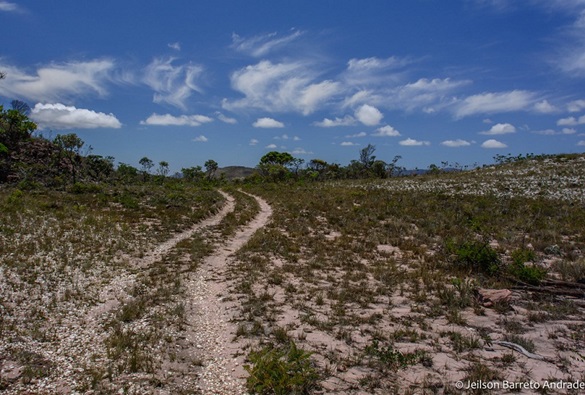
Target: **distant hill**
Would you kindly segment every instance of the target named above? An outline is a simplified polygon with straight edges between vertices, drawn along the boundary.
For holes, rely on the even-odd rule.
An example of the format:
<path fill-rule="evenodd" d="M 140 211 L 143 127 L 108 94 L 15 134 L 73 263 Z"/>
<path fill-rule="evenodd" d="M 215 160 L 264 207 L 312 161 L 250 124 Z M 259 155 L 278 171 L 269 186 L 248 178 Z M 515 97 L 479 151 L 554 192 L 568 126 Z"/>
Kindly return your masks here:
<path fill-rule="evenodd" d="M 216 173 L 218 177 L 223 173 L 226 179 L 230 180 L 248 177 L 254 173 L 257 169 L 241 166 L 226 166 L 228 167 L 219 168 Z"/>

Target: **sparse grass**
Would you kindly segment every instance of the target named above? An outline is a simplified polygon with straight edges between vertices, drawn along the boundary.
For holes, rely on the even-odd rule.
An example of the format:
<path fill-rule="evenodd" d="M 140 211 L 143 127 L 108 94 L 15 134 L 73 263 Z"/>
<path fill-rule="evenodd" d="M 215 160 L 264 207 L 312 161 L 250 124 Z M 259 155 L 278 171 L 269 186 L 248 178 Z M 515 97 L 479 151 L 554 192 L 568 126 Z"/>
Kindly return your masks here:
<path fill-rule="evenodd" d="M 247 381 L 247 387 L 251 394 L 273 394 L 277 395 L 294 394 L 308 394 L 313 392 L 317 387 L 318 374 L 310 359 L 311 353 L 297 347 L 292 340 L 286 348 L 275 348 L 271 346 L 267 346 L 260 350 L 251 352 L 248 357 L 252 365 L 243 366 L 249 374 Z"/>
<path fill-rule="evenodd" d="M 477 362 L 492 338 L 505 338 L 529 348 L 533 330 L 560 327 L 541 340 L 562 353 L 583 349 L 583 310 L 580 304 L 559 296 L 515 290 L 513 301 L 485 308 L 475 301 L 478 288 L 505 288 L 550 278 L 576 282 L 583 279 L 585 242 L 585 201 L 581 189 L 570 186 L 585 178 L 585 162 L 577 158 L 531 161 L 477 171 L 398 179 L 244 186 L 245 190 L 264 197 L 274 209 L 273 219 L 238 252 L 229 273 L 234 285 L 232 299 L 241 303 L 236 335 L 261 344 L 278 344 L 251 355 L 258 393 L 271 378 L 261 378 L 261 365 L 285 380 L 291 338 L 298 342 L 297 360 L 305 360 L 311 389 L 321 380 L 333 379 L 339 392 L 352 393 L 358 384 L 368 391 L 384 393 L 415 393 L 398 378 L 418 373 L 431 374 L 445 367 L 434 366 L 432 349 L 468 366 L 466 380 L 500 380 L 516 369 L 531 369 L 512 353 Z M 72 356 L 64 352 L 78 342 L 65 333 L 88 309 L 112 297 L 100 292 L 117 281 L 124 285 L 124 293 L 116 296 L 117 305 L 93 327 L 103 340 L 92 345 L 93 358 L 80 359 L 80 392 L 111 393 L 122 388 L 120 379 L 140 381 L 145 373 L 153 377 L 164 361 L 176 361 L 176 343 L 185 329 L 184 277 L 196 269 L 199 261 L 258 212 L 258 205 L 246 194 L 229 189 L 236 198 L 235 211 L 210 232 L 182 241 L 161 260 L 144 269 L 131 268 L 132 262 L 148 253 L 148 248 L 217 210 L 223 199 L 216 191 L 175 185 L 148 188 L 142 186 L 86 188 L 79 186 L 70 192 L 0 189 L 0 243 L 2 257 L 0 283 L 0 355 L 15 355 L 32 343 L 65 359 Z M 450 382 L 427 382 L 421 377 L 425 393 L 459 393 Z M 583 376 L 583 362 L 572 360 L 562 368 L 575 377 Z M 65 374 L 54 359 L 42 373 L 53 378 Z M 415 351 L 399 352 L 405 344 Z M 485 322 L 499 323 L 478 329 Z M 345 381 L 348 369 L 353 378 Z M 36 375 L 31 361 L 31 378 Z"/>

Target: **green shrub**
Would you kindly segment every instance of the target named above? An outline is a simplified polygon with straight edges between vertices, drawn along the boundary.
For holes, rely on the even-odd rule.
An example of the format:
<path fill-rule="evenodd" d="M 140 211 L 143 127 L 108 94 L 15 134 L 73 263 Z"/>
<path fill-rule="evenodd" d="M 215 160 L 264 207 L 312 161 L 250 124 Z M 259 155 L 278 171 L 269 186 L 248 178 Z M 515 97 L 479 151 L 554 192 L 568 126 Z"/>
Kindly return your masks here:
<path fill-rule="evenodd" d="M 100 185 L 96 184 L 89 184 L 78 182 L 77 182 L 71 186 L 70 191 L 71 193 L 78 194 L 91 194 L 98 193 L 102 192 L 102 189 Z"/>
<path fill-rule="evenodd" d="M 528 249 L 522 248 L 516 250 L 511 253 L 513 263 L 508 266 L 508 273 L 513 277 L 519 280 L 530 284 L 537 285 L 545 278 L 547 273 L 546 269 L 536 266 L 528 265 L 530 266 L 525 265 L 526 262 L 534 261 L 536 258 L 534 251 Z"/>
<path fill-rule="evenodd" d="M 534 251 L 530 249 L 522 248 L 515 250 L 510 254 L 514 263 L 518 265 L 533 261 L 536 259 L 536 255 Z"/>
<path fill-rule="evenodd" d="M 374 339 L 370 345 L 366 346 L 365 353 L 367 356 L 372 357 L 385 368 L 389 368 L 395 371 L 416 364 L 420 362 L 424 365 L 432 364 L 432 359 L 430 359 L 425 351 L 419 350 L 409 353 L 403 353 L 394 349 L 392 345 L 390 344 L 386 346 L 380 346 L 379 341 Z"/>
<path fill-rule="evenodd" d="M 456 243 L 451 241 L 447 243 L 447 251 L 455 256 L 455 264 L 461 267 L 474 269 L 493 276 L 499 272 L 501 263 L 497 253 L 486 241 L 467 241 L 460 243 Z"/>
<path fill-rule="evenodd" d="M 11 194 L 7 197 L 6 202 L 9 205 L 16 205 L 22 202 L 23 196 L 24 198 L 24 193 L 19 189 L 14 189 Z"/>
<path fill-rule="evenodd" d="M 270 345 L 258 351 L 252 351 L 248 357 L 253 366 L 245 365 L 244 368 L 249 374 L 247 381 L 247 388 L 250 393 L 255 394 L 307 394 L 316 388 L 316 384 L 318 377 L 316 370 L 310 360 L 311 353 L 298 348 L 292 340 L 286 349 L 275 348 Z"/>
<path fill-rule="evenodd" d="M 139 208 L 139 204 L 138 200 L 131 195 L 127 193 L 125 193 L 118 197 L 118 201 L 124 208 L 131 209 L 137 209 Z"/>
<path fill-rule="evenodd" d="M 537 285 L 546 277 L 547 273 L 546 269 L 536 266 L 527 266 L 523 263 L 514 263 L 508 266 L 508 271 L 511 276 L 521 281 L 525 282 L 529 284 Z"/>

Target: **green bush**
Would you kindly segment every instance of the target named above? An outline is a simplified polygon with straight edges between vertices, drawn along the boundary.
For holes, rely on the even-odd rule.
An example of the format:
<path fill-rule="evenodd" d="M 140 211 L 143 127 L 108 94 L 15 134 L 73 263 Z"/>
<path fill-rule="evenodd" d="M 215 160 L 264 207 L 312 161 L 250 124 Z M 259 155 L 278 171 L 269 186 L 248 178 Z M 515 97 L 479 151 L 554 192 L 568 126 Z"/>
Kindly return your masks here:
<path fill-rule="evenodd" d="M 524 263 L 532 261 L 536 260 L 536 255 L 534 251 L 528 249 L 522 248 L 516 250 L 511 253 L 513 263 L 508 266 L 508 273 L 513 277 L 524 282 L 535 285 L 539 284 L 546 276 L 547 272 L 544 268 L 536 266 L 528 266 Z"/>
<path fill-rule="evenodd" d="M 392 345 L 380 346 L 378 340 L 373 340 L 372 343 L 365 348 L 365 354 L 370 357 L 372 357 L 385 368 L 389 368 L 395 371 L 419 363 L 419 362 L 426 366 L 432 365 L 432 360 L 425 351 L 419 350 L 409 353 L 403 353 L 394 349 Z"/>
<path fill-rule="evenodd" d="M 273 394 L 277 395 L 292 394 L 308 394 L 315 389 L 318 376 L 317 372 L 310 360 L 311 353 L 298 348 L 292 340 L 286 349 L 281 349 L 268 346 L 258 351 L 252 351 L 248 357 L 253 366 L 245 365 L 244 368 L 249 374 L 247 381 L 247 389 L 252 394 Z"/>
<path fill-rule="evenodd" d="M 493 276 L 499 272 L 501 263 L 497 253 L 486 241 L 467 241 L 460 243 L 456 243 L 451 241 L 447 243 L 447 251 L 455 256 L 455 264 L 461 267 L 474 269 Z"/>
<path fill-rule="evenodd" d="M 546 277 L 547 273 L 546 269 L 536 266 L 527 266 L 523 263 L 513 263 L 508 267 L 508 271 L 511 276 L 521 281 L 525 282 L 529 284 L 537 285 Z"/>

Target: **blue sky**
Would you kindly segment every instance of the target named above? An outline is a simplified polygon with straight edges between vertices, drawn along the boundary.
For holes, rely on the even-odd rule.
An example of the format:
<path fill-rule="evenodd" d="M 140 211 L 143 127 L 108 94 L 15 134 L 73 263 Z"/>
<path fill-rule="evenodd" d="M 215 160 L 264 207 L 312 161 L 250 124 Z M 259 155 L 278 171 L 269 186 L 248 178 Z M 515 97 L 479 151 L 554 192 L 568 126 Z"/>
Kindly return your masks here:
<path fill-rule="evenodd" d="M 358 158 L 359 150 L 370 143 L 375 145 L 377 158 L 388 161 L 401 154 L 401 166 L 424 168 L 445 161 L 467 165 L 490 162 L 499 154 L 584 152 L 585 144 L 585 0 L 411 0 L 261 1 L 193 0 L 159 1 L 0 0 L 0 70 L 7 74 L 0 84 L 0 104 L 8 106 L 12 99 L 24 100 L 33 110 L 31 115 L 45 136 L 75 132 L 93 149 L 93 154 L 107 155 L 136 167 L 143 156 L 170 163 L 173 172 L 214 158 L 220 166 L 237 165 L 255 166 L 262 155 L 271 150 L 286 151 L 307 161 L 316 158 L 344 165 Z"/>

